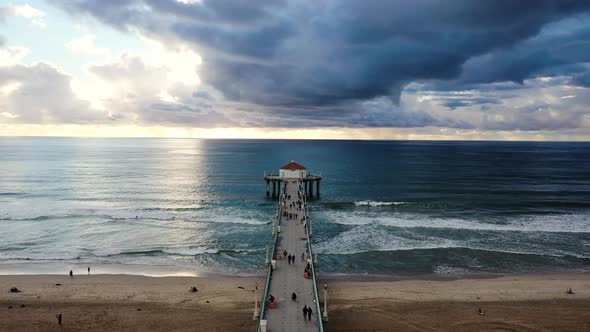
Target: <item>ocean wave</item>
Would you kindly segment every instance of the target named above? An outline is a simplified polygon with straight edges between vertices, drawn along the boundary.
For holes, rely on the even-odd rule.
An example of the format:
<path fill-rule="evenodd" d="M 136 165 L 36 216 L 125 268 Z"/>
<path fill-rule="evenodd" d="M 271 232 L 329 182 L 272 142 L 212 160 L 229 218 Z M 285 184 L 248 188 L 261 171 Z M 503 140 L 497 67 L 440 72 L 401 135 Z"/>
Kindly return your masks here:
<path fill-rule="evenodd" d="M 350 230 L 341 233 L 327 241 L 318 243 L 316 247 L 319 253 L 326 254 L 354 254 L 372 251 L 412 250 L 417 249 L 428 249 L 458 247 L 462 243 L 456 241 L 442 238 L 430 237 L 425 237 L 421 239 L 412 239 L 399 236 L 375 227 L 364 227 L 358 226 Z"/>
<path fill-rule="evenodd" d="M 583 214 L 535 215 L 521 216 L 513 217 L 498 223 L 484 222 L 477 220 L 458 218 L 451 218 L 431 217 L 419 214 L 400 213 L 391 215 L 350 213 L 333 212 L 325 214 L 328 222 L 346 225 L 358 225 L 379 224 L 385 226 L 389 226 L 403 228 L 430 228 L 466 230 L 499 231 L 542 232 L 571 233 L 590 233 L 590 214 Z"/>
<path fill-rule="evenodd" d="M 93 256 L 98 257 L 106 257 L 129 256 L 158 256 L 162 255 L 183 256 L 187 256 L 189 257 L 206 254 L 223 254 L 246 253 L 256 252 L 259 250 L 249 249 L 223 249 L 201 248 L 185 247 L 183 248 L 168 248 L 156 249 L 136 250 L 105 253 L 94 253 Z"/>
<path fill-rule="evenodd" d="M 102 219 L 111 222 L 131 222 L 138 221 L 143 222 L 147 220 L 162 221 L 168 222 L 175 221 L 201 223 L 231 223 L 238 224 L 261 225 L 271 224 L 270 220 L 265 221 L 253 218 L 233 217 L 226 215 L 212 216 L 194 217 L 179 215 L 180 216 L 168 215 L 147 215 L 131 213 L 121 213 L 114 215 L 88 213 L 90 214 L 67 214 L 45 215 L 35 215 L 16 217 L 1 217 L 0 221 L 43 221 L 52 220 L 75 219 L 85 219 L 89 218 Z"/>
<path fill-rule="evenodd" d="M 380 206 L 390 206 L 395 205 L 393 206 L 408 204 L 408 202 L 390 202 L 372 201 L 357 201 L 353 204 L 358 207 L 359 206 L 379 207 Z"/>
<path fill-rule="evenodd" d="M 141 208 L 138 210 L 142 211 L 159 211 L 178 212 L 197 211 L 205 209 L 205 207 L 203 206 L 199 206 L 197 207 L 159 207 Z"/>
<path fill-rule="evenodd" d="M 512 254 L 532 255 L 558 257 L 570 257 L 584 259 L 590 258 L 584 251 L 572 247 L 560 248 L 551 245 L 557 239 L 564 240 L 560 234 L 554 237 L 544 238 L 547 243 L 546 245 L 535 243 L 531 238 L 539 238 L 534 234 L 530 234 L 524 242 L 522 236 L 510 237 L 503 235 L 491 238 L 487 236 L 469 237 L 460 239 L 448 237 L 444 235 L 425 235 L 421 232 L 414 232 L 410 230 L 401 231 L 394 231 L 385 229 L 379 225 L 372 225 L 360 225 L 339 234 L 327 240 L 317 244 L 316 248 L 320 254 L 343 255 L 351 255 L 363 253 L 385 251 L 435 250 L 450 249 L 462 249 L 505 253 Z"/>

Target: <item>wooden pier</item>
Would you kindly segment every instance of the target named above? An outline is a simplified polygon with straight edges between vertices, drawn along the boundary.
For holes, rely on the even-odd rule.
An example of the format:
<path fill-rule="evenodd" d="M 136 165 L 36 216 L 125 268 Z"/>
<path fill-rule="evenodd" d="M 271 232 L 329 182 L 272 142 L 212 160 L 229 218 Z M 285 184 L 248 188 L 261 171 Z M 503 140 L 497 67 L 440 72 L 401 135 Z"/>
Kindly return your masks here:
<path fill-rule="evenodd" d="M 317 255 L 313 249 L 311 241 L 312 231 L 311 219 L 309 217 L 308 202 L 312 185 L 316 182 L 317 193 L 319 197 L 319 182 L 322 177 L 316 176 L 310 179 L 310 175 L 300 167 L 298 172 L 283 172 L 276 176 L 277 189 L 272 191 L 278 199 L 276 214 L 273 223 L 273 241 L 267 248 L 267 278 L 260 310 L 255 309 L 255 316 L 258 320 L 258 332 L 269 331 L 273 332 L 286 331 L 323 331 L 323 320 L 327 320 L 327 311 L 321 307 L 315 269 L 317 261 Z M 312 312 L 311 319 L 304 318 L 303 311 L 304 306 L 310 307 Z M 266 185 L 275 178 L 265 174 Z M 288 254 L 295 257 L 290 265 L 287 259 Z M 323 286 L 324 296 L 328 286 Z M 285 166 L 294 165 L 301 167 L 293 162 Z M 294 292 L 297 299 L 291 299 Z M 272 294 L 274 303 L 269 300 Z"/>

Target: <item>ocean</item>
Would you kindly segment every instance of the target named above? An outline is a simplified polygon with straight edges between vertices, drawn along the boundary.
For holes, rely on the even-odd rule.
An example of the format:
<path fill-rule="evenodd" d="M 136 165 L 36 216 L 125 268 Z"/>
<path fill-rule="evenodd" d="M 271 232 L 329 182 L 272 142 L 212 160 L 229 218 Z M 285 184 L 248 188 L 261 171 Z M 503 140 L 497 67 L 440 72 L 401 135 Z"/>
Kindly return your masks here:
<path fill-rule="evenodd" d="M 453 276 L 590 270 L 590 143 L 540 142 L 356 141 L 141 139 L 47 138 L 0 137 L 0 273 L 65 273 L 71 268 L 82 271 L 89 265 L 96 272 L 137 273 L 152 275 L 217 273 L 249 275 L 264 272 L 265 243 L 270 240 L 275 201 L 266 197 L 263 175 L 293 160 L 322 176 L 321 197 L 312 201 L 310 209 L 314 232 L 314 244 L 319 254 L 319 272 L 329 274 L 408 276 L 424 275 Z"/>

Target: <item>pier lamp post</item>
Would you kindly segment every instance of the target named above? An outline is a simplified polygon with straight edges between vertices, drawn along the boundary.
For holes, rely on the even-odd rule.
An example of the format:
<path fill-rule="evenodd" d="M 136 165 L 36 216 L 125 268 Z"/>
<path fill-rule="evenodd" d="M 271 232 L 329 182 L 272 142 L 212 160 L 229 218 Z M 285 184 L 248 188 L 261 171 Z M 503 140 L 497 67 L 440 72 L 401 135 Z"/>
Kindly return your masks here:
<path fill-rule="evenodd" d="M 255 320 L 255 321 L 260 317 L 260 313 L 258 307 L 258 297 L 257 293 L 258 289 L 258 283 L 255 283 L 255 307 L 254 311 L 253 320 Z"/>
<path fill-rule="evenodd" d="M 328 300 L 327 295 L 327 291 L 328 287 L 327 284 L 324 284 L 324 304 L 323 315 L 323 319 L 326 323 L 328 320 L 327 303 Z"/>

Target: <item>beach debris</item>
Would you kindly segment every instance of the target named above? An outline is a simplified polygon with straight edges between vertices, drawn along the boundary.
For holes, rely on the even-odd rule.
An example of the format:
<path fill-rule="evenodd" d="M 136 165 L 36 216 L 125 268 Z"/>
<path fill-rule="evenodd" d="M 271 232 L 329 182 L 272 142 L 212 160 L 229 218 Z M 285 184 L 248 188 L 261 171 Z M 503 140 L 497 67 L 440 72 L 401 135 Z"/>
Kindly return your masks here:
<path fill-rule="evenodd" d="M 198 289 L 194 286 L 189 290 L 193 293 L 197 293 L 198 291 Z"/>
<path fill-rule="evenodd" d="M 59 283 L 54 284 L 57 286 L 61 286 L 63 284 Z"/>
<path fill-rule="evenodd" d="M 8 309 L 12 309 L 13 307 L 12 306 L 8 306 Z"/>
<path fill-rule="evenodd" d="M 570 287 L 566 292 L 566 293 L 571 295 L 575 294 Z"/>
<path fill-rule="evenodd" d="M 19 307 L 24 308 L 26 307 L 25 304 L 20 304 L 22 305 Z"/>
<path fill-rule="evenodd" d="M 10 290 L 11 293 L 17 293 L 22 291 L 20 290 L 16 287 L 11 287 Z"/>
<path fill-rule="evenodd" d="M 481 310 L 483 309 L 479 308 L 478 309 L 478 314 L 482 316 L 485 316 L 485 312 Z"/>
<path fill-rule="evenodd" d="M 210 301 L 205 301 L 205 303 L 210 303 Z"/>
<path fill-rule="evenodd" d="M 141 311 L 142 309 L 141 308 L 137 308 L 137 311 Z"/>
<path fill-rule="evenodd" d="M 236 287 L 239 289 L 244 289 L 244 287 L 240 286 Z"/>
<path fill-rule="evenodd" d="M 60 314 L 56 315 L 56 317 L 58 320 L 58 324 L 61 325 L 62 323 L 62 313 L 58 313 Z"/>

